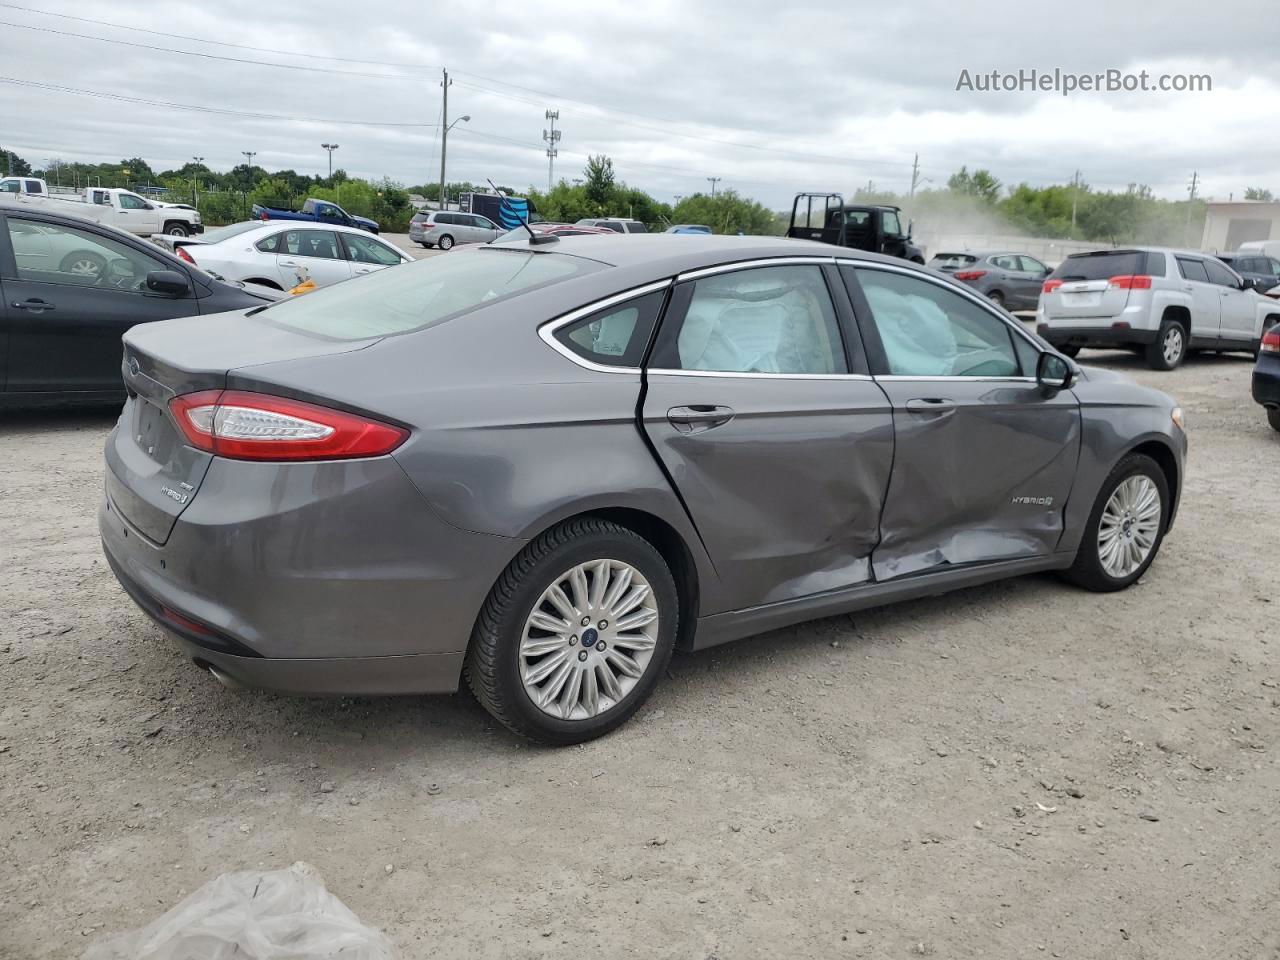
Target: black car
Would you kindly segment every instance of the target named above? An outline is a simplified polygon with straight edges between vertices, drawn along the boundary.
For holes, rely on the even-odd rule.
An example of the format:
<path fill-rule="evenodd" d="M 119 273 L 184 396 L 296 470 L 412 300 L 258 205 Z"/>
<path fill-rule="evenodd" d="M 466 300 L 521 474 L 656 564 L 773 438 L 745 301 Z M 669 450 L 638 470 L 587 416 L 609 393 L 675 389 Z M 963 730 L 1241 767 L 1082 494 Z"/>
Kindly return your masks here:
<path fill-rule="evenodd" d="M 1252 379 L 1252 393 L 1254 400 L 1264 407 L 1269 423 L 1273 429 L 1280 431 L 1280 323 L 1270 327 L 1264 334 L 1262 338 Z"/>
<path fill-rule="evenodd" d="M 1218 254 L 1217 258 L 1229 266 L 1251 283 L 1257 292 L 1264 293 L 1280 285 L 1280 261 L 1259 253 L 1238 252 Z"/>
<path fill-rule="evenodd" d="M 269 293 L 227 283 L 191 267 L 156 246 L 124 232 L 79 217 L 0 205 L 0 406 L 113 401 L 124 397 L 121 335 L 137 323 L 260 306 L 275 298 Z"/>

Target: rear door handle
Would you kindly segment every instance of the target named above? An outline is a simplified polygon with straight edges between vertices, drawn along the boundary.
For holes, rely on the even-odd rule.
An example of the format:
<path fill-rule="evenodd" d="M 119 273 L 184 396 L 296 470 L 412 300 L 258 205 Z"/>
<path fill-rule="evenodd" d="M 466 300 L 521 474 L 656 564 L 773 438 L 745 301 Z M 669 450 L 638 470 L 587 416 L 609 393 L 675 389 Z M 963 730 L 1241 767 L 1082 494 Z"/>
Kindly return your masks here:
<path fill-rule="evenodd" d="M 35 312 L 39 312 L 56 309 L 54 305 L 33 297 L 24 302 L 15 301 L 10 304 L 14 309 L 29 310 Z"/>
<path fill-rule="evenodd" d="M 710 429 L 728 423 L 735 415 L 735 411 L 726 406 L 698 404 L 676 407 L 668 409 L 667 417 L 670 423 L 682 432 L 687 433 Z"/>
<path fill-rule="evenodd" d="M 954 400 L 943 398 L 917 398 L 908 400 L 905 405 L 907 411 L 914 414 L 925 415 L 937 415 L 948 414 L 955 411 L 956 405 Z"/>

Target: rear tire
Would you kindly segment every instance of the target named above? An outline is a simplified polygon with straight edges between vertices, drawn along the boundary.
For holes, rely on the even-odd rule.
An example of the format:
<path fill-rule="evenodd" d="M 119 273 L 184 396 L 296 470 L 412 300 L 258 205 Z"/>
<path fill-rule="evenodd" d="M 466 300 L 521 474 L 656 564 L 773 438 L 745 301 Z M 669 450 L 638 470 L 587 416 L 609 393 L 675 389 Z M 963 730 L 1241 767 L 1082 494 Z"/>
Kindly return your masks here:
<path fill-rule="evenodd" d="M 1161 325 L 1155 341 L 1145 347 L 1145 357 L 1149 367 L 1156 370 L 1169 371 L 1179 366 L 1185 358 L 1188 350 L 1186 330 L 1180 321 L 1166 320 Z"/>
<path fill-rule="evenodd" d="M 1081 347 L 1077 345 L 1064 345 L 1056 348 L 1059 352 L 1065 356 L 1073 359 L 1078 356 L 1081 349 Z"/>
<path fill-rule="evenodd" d="M 1121 459 L 1107 477 L 1098 493 L 1073 565 L 1065 573 L 1066 577 L 1079 586 L 1095 592 L 1111 592 L 1127 588 L 1144 574 L 1158 554 L 1167 526 L 1171 502 L 1168 482 L 1160 466 L 1145 454 L 1132 453 Z M 1158 497 L 1154 525 L 1148 516 L 1144 521 L 1143 499 L 1152 489 Z M 1128 483 L 1127 490 L 1138 492 L 1136 505 L 1116 493 Z M 1150 539 L 1149 550 L 1134 564 L 1130 564 L 1134 551 L 1142 552 L 1144 535 Z M 1109 560 L 1106 548 L 1113 540 L 1116 552 Z M 1103 513 L 1107 514 L 1107 531 L 1115 531 L 1110 537 L 1103 527 Z"/>
<path fill-rule="evenodd" d="M 1267 409 L 1266 413 L 1269 425 L 1271 426 L 1273 430 L 1280 431 L 1280 409 Z"/>
<path fill-rule="evenodd" d="M 430 245 L 424 241 L 417 241 L 418 244 L 425 249 L 430 247 Z"/>
<path fill-rule="evenodd" d="M 451 236 L 446 234 L 440 237 L 437 243 L 438 247 L 443 251 L 449 251 L 454 245 L 454 240 Z"/>
<path fill-rule="evenodd" d="M 992 290 L 987 295 L 989 301 L 998 307 L 1004 308 L 1006 304 L 1004 294 L 998 290 Z"/>
<path fill-rule="evenodd" d="M 87 251 L 80 251 L 70 253 L 64 257 L 59 266 L 60 272 L 95 280 L 101 276 L 106 264 L 105 258 L 98 254 Z"/>
<path fill-rule="evenodd" d="M 551 745 L 572 745 L 605 735 L 625 722 L 647 699 L 665 671 L 674 647 L 680 611 L 674 578 L 659 551 L 631 530 L 597 518 L 586 517 L 561 523 L 527 545 L 500 576 L 483 605 L 472 634 L 464 670 L 469 687 L 484 708 L 513 733 Z M 656 615 L 648 624 L 628 626 L 621 633 L 604 618 L 610 608 L 617 610 L 620 624 L 642 612 Z M 644 581 L 649 587 L 631 608 L 625 602 Z M 563 605 L 547 597 L 561 583 L 561 598 L 573 609 L 561 612 Z M 619 656 L 633 672 L 611 670 L 609 662 Z M 611 607 L 607 601 L 619 582 L 621 599 Z M 635 642 L 639 634 L 653 641 L 645 650 Z M 598 582 L 596 564 L 611 564 Z M 585 570 L 576 584 L 571 576 L 575 570 Z M 602 678 L 602 670 L 614 678 L 611 685 Z M 546 698 L 543 706 L 532 699 L 539 694 Z M 577 618 L 586 613 L 587 624 Z"/>

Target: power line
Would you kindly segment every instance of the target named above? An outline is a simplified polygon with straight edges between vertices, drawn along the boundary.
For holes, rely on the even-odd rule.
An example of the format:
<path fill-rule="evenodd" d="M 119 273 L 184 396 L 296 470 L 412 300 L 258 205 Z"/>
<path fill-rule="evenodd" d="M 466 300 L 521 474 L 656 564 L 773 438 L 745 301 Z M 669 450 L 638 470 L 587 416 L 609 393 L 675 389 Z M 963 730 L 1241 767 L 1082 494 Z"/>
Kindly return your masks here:
<path fill-rule="evenodd" d="M 0 2 L 0 7 L 31 13 L 157 36 L 194 42 L 198 42 L 255 52 L 278 54 L 302 58 L 376 66 L 385 66 L 401 68 L 434 68 L 434 65 L 418 63 L 390 62 L 337 57 L 286 50 L 253 46 L 166 32 L 129 25 L 7 3 Z"/>
<path fill-rule="evenodd" d="M 421 82 L 426 78 L 408 75 L 367 73 L 293 64 L 277 63 L 211 54 L 84 34 L 44 27 L 0 21 L 1 26 L 52 34 L 59 36 L 90 40 L 140 49 L 235 63 L 275 67 L 300 71 L 387 80 Z"/>
<path fill-rule="evenodd" d="M 206 113 L 268 120 L 400 128 L 435 128 L 440 124 L 372 121 L 365 120 L 299 117 L 244 111 L 150 99 L 83 89 L 17 78 L 0 76 L 0 82 L 108 100 Z"/>

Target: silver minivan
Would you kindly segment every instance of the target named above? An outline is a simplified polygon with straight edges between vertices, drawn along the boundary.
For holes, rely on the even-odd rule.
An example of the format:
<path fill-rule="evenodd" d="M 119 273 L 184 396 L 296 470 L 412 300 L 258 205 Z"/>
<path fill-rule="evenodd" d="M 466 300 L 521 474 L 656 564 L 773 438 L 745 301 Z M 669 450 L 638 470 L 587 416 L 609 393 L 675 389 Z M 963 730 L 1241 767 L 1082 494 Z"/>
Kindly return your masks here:
<path fill-rule="evenodd" d="M 410 239 L 426 248 L 435 247 L 447 251 L 456 244 L 469 243 L 486 243 L 508 232 L 486 217 L 476 214 L 447 211 L 422 211 L 415 215 L 410 224 Z"/>

